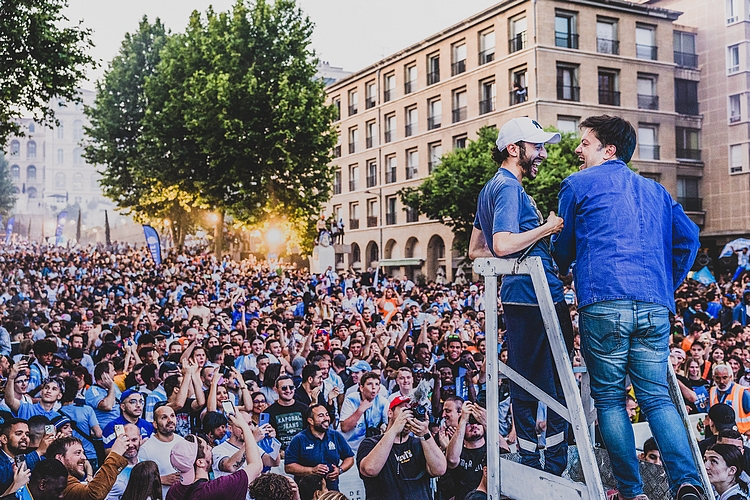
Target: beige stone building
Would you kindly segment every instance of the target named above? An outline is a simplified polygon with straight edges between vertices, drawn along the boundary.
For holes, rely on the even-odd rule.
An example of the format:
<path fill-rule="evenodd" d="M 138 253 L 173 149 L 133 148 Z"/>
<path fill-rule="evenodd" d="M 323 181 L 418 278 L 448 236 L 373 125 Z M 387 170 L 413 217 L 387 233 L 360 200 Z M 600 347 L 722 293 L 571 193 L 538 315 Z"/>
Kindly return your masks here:
<path fill-rule="evenodd" d="M 407 211 L 396 194 L 403 187 L 419 184 L 446 152 L 462 147 L 484 125 L 500 126 L 512 117 L 527 116 L 565 131 L 574 131 L 583 117 L 605 113 L 622 115 L 638 128 L 639 144 L 632 163 L 642 174 L 660 181 L 680 200 L 696 222 L 703 226 L 706 213 L 701 204 L 701 182 L 704 172 L 700 135 L 703 127 L 698 102 L 699 76 L 695 29 L 675 24 L 680 12 L 615 0 L 597 1 L 507 0 L 328 86 L 328 98 L 340 108 L 340 140 L 335 152 L 337 170 L 333 195 L 326 209 L 346 223 L 345 246 L 337 247 L 339 267 L 367 268 L 375 263 L 384 266 L 389 274 L 434 277 L 443 272 L 451 279 L 465 249 L 451 251 L 453 240 L 450 228 Z"/>

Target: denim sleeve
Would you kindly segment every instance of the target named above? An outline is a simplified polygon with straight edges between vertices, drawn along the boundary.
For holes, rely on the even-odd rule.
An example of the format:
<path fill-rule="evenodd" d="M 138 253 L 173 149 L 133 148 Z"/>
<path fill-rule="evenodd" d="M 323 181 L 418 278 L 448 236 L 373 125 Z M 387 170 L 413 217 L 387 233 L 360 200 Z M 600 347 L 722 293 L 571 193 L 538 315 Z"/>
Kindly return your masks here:
<path fill-rule="evenodd" d="M 558 216 L 564 220 L 564 226 L 562 231 L 558 234 L 552 237 L 552 250 L 553 256 L 558 266 L 561 275 L 567 275 L 572 264 L 576 257 L 576 231 L 575 194 L 573 189 L 569 182 L 562 181 L 559 196 Z"/>
<path fill-rule="evenodd" d="M 36 450 L 25 456 L 25 460 L 28 470 L 32 471 L 39 461 L 40 462 L 42 459 Z"/>
<path fill-rule="evenodd" d="M 696 224 L 692 222 L 685 213 L 681 205 L 673 200 L 672 203 L 672 232 L 673 254 L 672 262 L 673 280 L 673 286 L 675 291 L 686 277 L 693 264 L 700 246 L 699 239 L 699 230 Z"/>
<path fill-rule="evenodd" d="M 750 413 L 750 390 L 746 389 L 742 391 L 742 396 L 743 394 L 742 401 L 743 411 L 746 413 Z"/>

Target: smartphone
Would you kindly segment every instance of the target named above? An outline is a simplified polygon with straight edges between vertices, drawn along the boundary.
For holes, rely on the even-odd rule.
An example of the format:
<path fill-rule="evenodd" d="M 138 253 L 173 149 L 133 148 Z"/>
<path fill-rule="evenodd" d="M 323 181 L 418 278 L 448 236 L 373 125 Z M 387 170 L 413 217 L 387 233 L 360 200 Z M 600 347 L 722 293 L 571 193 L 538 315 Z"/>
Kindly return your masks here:
<path fill-rule="evenodd" d="M 119 437 L 125 434 L 124 427 L 123 425 L 119 424 L 118 424 L 114 426 L 114 430 L 117 437 Z"/>
<path fill-rule="evenodd" d="M 25 462 L 26 456 L 25 454 L 19 454 L 14 457 L 15 462 L 17 467 L 20 468 L 22 464 L 26 463 Z"/>
<path fill-rule="evenodd" d="M 262 426 L 266 424 L 270 423 L 270 415 L 266 413 L 261 413 L 259 419 L 259 426 Z"/>
<path fill-rule="evenodd" d="M 226 400 L 222 402 L 222 408 L 224 412 L 227 416 L 236 414 L 235 408 L 232 402 L 228 400 Z"/>
<path fill-rule="evenodd" d="M 20 359 L 20 361 L 22 361 L 29 362 L 30 358 L 30 356 L 28 355 L 22 355 Z"/>
<path fill-rule="evenodd" d="M 56 429 L 55 425 L 45 425 L 45 434 L 48 435 L 55 435 L 56 433 Z"/>

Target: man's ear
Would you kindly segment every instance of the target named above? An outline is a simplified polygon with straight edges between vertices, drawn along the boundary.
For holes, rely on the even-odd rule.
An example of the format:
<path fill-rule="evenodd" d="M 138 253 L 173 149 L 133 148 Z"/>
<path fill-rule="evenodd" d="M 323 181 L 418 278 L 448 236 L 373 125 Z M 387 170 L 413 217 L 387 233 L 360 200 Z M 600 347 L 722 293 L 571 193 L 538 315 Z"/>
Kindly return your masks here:
<path fill-rule="evenodd" d="M 605 159 L 607 160 L 615 158 L 617 155 L 617 149 L 615 145 L 609 145 L 605 146 Z"/>

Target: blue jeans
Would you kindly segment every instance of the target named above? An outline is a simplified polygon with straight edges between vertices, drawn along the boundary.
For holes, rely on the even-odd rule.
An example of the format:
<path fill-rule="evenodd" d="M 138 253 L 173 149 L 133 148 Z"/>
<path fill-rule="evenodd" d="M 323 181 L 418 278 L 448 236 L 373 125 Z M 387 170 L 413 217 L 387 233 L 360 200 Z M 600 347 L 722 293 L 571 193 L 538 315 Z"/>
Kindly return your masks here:
<path fill-rule="evenodd" d="M 701 486 L 700 478 L 693 462 L 687 433 L 678 412 L 669 395 L 667 382 L 669 349 L 668 345 L 669 327 L 669 310 L 661 305 L 631 300 L 617 300 L 596 303 L 582 308 L 579 313 L 582 348 L 591 382 L 591 390 L 596 406 L 600 431 L 611 460 L 613 473 L 618 482 L 620 494 L 628 499 L 643 493 L 632 425 L 626 411 L 626 375 L 630 376 L 638 403 L 647 419 L 662 456 L 672 492 L 675 493 L 681 484 L 688 483 Z"/>

